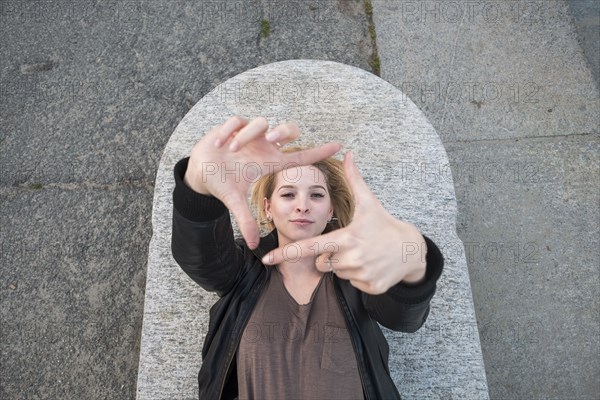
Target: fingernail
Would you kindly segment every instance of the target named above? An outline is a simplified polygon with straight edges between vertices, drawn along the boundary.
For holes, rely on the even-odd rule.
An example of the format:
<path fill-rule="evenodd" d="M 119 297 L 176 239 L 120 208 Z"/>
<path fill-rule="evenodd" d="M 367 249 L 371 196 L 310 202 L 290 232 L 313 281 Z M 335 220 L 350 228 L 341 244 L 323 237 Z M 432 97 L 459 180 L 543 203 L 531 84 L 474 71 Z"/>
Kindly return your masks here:
<path fill-rule="evenodd" d="M 229 148 L 230 151 L 235 151 L 237 150 L 239 146 L 238 142 L 234 140 L 230 145 Z"/>
<path fill-rule="evenodd" d="M 270 264 L 269 261 L 269 257 L 270 259 L 269 255 L 265 255 L 262 259 L 263 260 L 261 260 L 263 264 Z"/>
<path fill-rule="evenodd" d="M 281 134 L 277 131 L 271 131 L 264 137 L 269 141 L 275 141 L 279 139 L 280 135 Z"/>
<path fill-rule="evenodd" d="M 219 147 L 220 147 L 222 143 L 220 138 L 218 139 L 216 139 L 214 143 L 214 146 L 218 148 Z"/>

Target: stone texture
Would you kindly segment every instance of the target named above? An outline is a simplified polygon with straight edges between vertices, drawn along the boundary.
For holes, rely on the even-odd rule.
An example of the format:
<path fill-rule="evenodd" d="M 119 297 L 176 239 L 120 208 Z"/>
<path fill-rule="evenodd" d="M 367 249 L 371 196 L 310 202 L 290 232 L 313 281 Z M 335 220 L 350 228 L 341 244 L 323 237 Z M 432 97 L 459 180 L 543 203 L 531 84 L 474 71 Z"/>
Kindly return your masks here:
<path fill-rule="evenodd" d="M 580 44 L 583 50 L 597 85 L 600 86 L 600 49 L 598 45 L 600 42 L 600 2 L 593 0 L 567 0 L 569 5 L 570 10 L 574 18 L 574 23 L 576 27 Z"/>
<path fill-rule="evenodd" d="M 382 77 L 399 88 L 424 112 L 444 142 L 559 135 L 598 132 L 600 117 L 598 113 L 599 99 L 592 75 L 580 47 L 567 4 L 562 0 L 458 2 L 400 0 L 396 1 L 375 0 L 374 5 L 374 19 L 378 37 L 378 47 L 382 64 Z"/>
<path fill-rule="evenodd" d="M 130 382 L 135 381 L 136 373 L 131 355 L 139 352 L 139 336 L 143 306 L 147 236 L 152 188 L 129 186 L 111 190 L 48 188 L 23 190 L 11 188 L 0 190 L 0 224 L 2 228 L 0 235 L 0 283 L 0 321 L 0 356 L 2 368 L 1 399 L 54 399 L 75 398 L 88 399 L 133 397 L 134 389 Z"/>
<path fill-rule="evenodd" d="M 39 179 L 42 184 L 59 178 L 61 182 L 80 182 L 88 180 L 105 183 L 126 179 L 153 180 L 160 153 L 177 123 L 200 98 L 224 80 L 253 67 L 282 59 L 308 58 L 329 59 L 369 69 L 367 61 L 371 51 L 366 21 L 360 0 L 337 2 L 326 1 L 296 2 L 249 1 L 245 2 L 161 0 L 96 2 L 92 1 L 28 2 L 9 0 L 1 4 L 0 89 L 2 122 L 7 128 L 3 135 L 1 169 L 0 184 L 7 185 Z M 260 37 L 261 19 L 270 20 L 271 34 L 265 38 Z M 28 173 L 35 165 L 37 174 Z M 57 176 L 56 170 L 68 170 Z"/>
<path fill-rule="evenodd" d="M 386 82 L 358 68 L 331 62 L 297 60 L 271 64 L 247 71 L 223 83 L 197 103 L 179 124 L 166 147 L 158 169 L 153 210 L 153 235 L 150 245 L 138 383 L 138 399 L 193 398 L 197 395 L 196 375 L 201 364 L 200 353 L 208 322 L 208 310 L 216 298 L 195 285 L 171 258 L 170 241 L 172 210 L 173 166 L 180 158 L 185 157 L 201 135 L 215 125 L 223 123 L 230 115 L 237 114 L 250 118 L 257 115 L 264 115 L 272 126 L 288 121 L 298 123 L 304 136 L 298 141 L 302 146 L 336 140 L 356 154 L 357 165 L 369 185 L 391 213 L 413 223 L 443 247 L 462 247 L 455 228 L 456 206 L 452 181 L 439 180 L 433 184 L 422 179 L 410 179 L 415 164 L 447 161 L 445 151 L 433 128 L 414 104 L 404 99 L 402 93 Z M 487 398 L 487 388 L 464 254 L 449 252 L 428 322 L 417 334 L 403 334 L 385 331 L 391 347 L 390 369 L 401 393 L 407 398 L 454 398 L 477 399 Z"/>
<path fill-rule="evenodd" d="M 596 398 L 599 391 L 598 338 L 600 334 L 598 287 L 598 195 L 600 188 L 598 165 L 598 90 L 586 61 L 587 46 L 580 49 L 574 23 L 597 20 L 597 2 L 569 1 L 576 16 L 574 22 L 566 1 L 488 1 L 484 2 L 400 1 L 391 2 L 375 0 L 374 15 L 382 64 L 382 77 L 399 88 L 407 87 L 406 95 L 419 105 L 443 140 L 450 164 L 438 162 L 421 165 L 427 174 L 421 176 L 417 165 L 412 179 L 453 180 L 458 204 L 457 231 L 465 247 L 447 248 L 446 252 L 466 256 L 469 269 L 482 348 L 491 398 L 520 400 L 533 398 L 580 399 Z M 501 97 L 494 101 L 462 95 L 447 99 L 435 91 L 436 85 L 452 83 L 504 84 L 512 98 Z M 516 85 L 529 82 L 538 84 L 537 98 L 514 97 Z M 434 88 L 433 94 L 419 88 Z M 455 17 L 461 9 L 462 18 Z"/>
<path fill-rule="evenodd" d="M 195 103 L 220 83 L 237 74 L 267 62 L 300 58 L 333 60 L 367 69 L 371 48 L 361 1 L 297 1 L 77 0 L 30 1 L 4 0 L 0 2 L 0 203 L 2 252 L 0 266 L 1 398 L 132 399 L 135 391 L 147 248 L 150 237 L 152 189 L 160 155 L 177 124 Z M 261 19 L 270 21 L 271 35 L 260 38 Z M 30 277 L 41 272 L 46 281 Z"/>
<path fill-rule="evenodd" d="M 473 294 L 490 389 L 490 398 L 590 398 L 600 391 L 598 376 L 600 361 L 597 356 L 600 338 L 600 270 L 600 229 L 598 223 L 600 219 L 600 169 L 598 158 L 600 138 L 581 135 L 546 139 L 530 139 L 497 143 L 477 142 L 468 147 L 450 143 L 447 148 L 450 155 L 457 191 L 463 194 L 458 203 L 461 220 L 458 232 L 464 244 L 473 286 Z"/>

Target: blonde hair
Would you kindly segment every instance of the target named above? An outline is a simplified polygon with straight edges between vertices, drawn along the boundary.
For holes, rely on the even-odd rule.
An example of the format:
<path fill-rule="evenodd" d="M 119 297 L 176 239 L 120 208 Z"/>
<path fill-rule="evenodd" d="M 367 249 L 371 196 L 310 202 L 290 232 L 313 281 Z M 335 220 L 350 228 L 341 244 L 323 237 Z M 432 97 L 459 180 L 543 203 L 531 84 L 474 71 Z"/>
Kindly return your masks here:
<path fill-rule="evenodd" d="M 332 157 L 317 162 L 311 165 L 320 170 L 325 177 L 327 187 L 331 200 L 333 211 L 333 217 L 332 222 L 328 223 L 323 233 L 329 232 L 346 226 L 350 223 L 354 213 L 354 200 L 349 186 L 344 175 L 343 162 Z M 251 197 L 251 203 L 255 209 L 258 217 L 258 221 L 264 221 L 265 228 L 269 230 L 275 229 L 274 221 L 268 221 L 266 215 L 263 204 L 263 199 L 270 199 L 275 189 L 276 177 L 276 172 L 262 177 L 253 185 Z M 301 151 L 305 149 L 299 147 L 291 147 L 280 150 L 285 153 Z"/>

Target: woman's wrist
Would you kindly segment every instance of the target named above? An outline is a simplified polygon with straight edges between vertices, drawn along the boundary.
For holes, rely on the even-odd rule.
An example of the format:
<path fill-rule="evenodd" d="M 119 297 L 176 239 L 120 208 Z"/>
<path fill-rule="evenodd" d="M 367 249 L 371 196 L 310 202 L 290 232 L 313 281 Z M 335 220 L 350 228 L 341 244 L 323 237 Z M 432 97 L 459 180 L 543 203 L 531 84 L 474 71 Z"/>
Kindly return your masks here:
<path fill-rule="evenodd" d="M 417 285 L 425 281 L 427 268 L 426 263 L 427 246 L 424 238 L 417 228 L 413 224 L 409 224 L 414 236 L 414 240 L 412 243 L 418 252 L 411 254 L 413 258 L 414 271 L 406 275 L 402 280 L 403 283 L 410 285 Z M 408 257 L 407 253 L 402 257 Z M 406 248 L 408 252 L 408 245 Z"/>
<path fill-rule="evenodd" d="M 416 272 L 408 275 L 402 280 L 403 283 L 411 285 L 417 285 L 421 283 L 425 280 L 426 274 L 426 267 L 424 266 L 423 268 Z"/>
<path fill-rule="evenodd" d="M 183 180 L 184 184 L 197 193 L 202 194 L 208 196 L 213 196 L 210 192 L 202 182 L 202 171 L 198 171 L 193 168 L 191 160 L 188 163 L 188 167 L 184 175 Z"/>

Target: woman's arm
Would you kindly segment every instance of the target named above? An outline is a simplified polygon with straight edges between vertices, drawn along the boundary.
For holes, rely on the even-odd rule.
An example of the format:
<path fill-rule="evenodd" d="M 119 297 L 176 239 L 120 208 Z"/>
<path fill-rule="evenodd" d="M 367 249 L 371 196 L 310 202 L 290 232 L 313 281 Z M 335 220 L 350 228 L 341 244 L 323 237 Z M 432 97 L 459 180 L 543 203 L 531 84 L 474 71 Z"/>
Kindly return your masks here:
<path fill-rule="evenodd" d="M 214 197 L 197 193 L 184 183 L 184 178 L 190 158 L 185 158 L 178 162 L 174 169 L 175 179 L 175 188 L 173 192 L 173 220 L 172 241 L 171 245 L 173 257 L 186 273 L 197 283 L 207 291 L 214 291 L 220 296 L 224 295 L 234 284 L 241 270 L 244 257 L 244 248 L 234 242 L 233 233 L 228 211 L 221 201 Z"/>
<path fill-rule="evenodd" d="M 370 316 L 387 328 L 397 331 L 408 332 L 416 332 L 428 318 L 430 302 L 436 290 L 436 284 L 443 270 L 444 258 L 436 244 L 427 237 L 423 235 L 427 247 L 426 262 L 426 271 L 423 280 L 417 284 L 401 282 L 391 287 L 385 294 L 375 295 L 363 294 L 363 303 Z"/>

